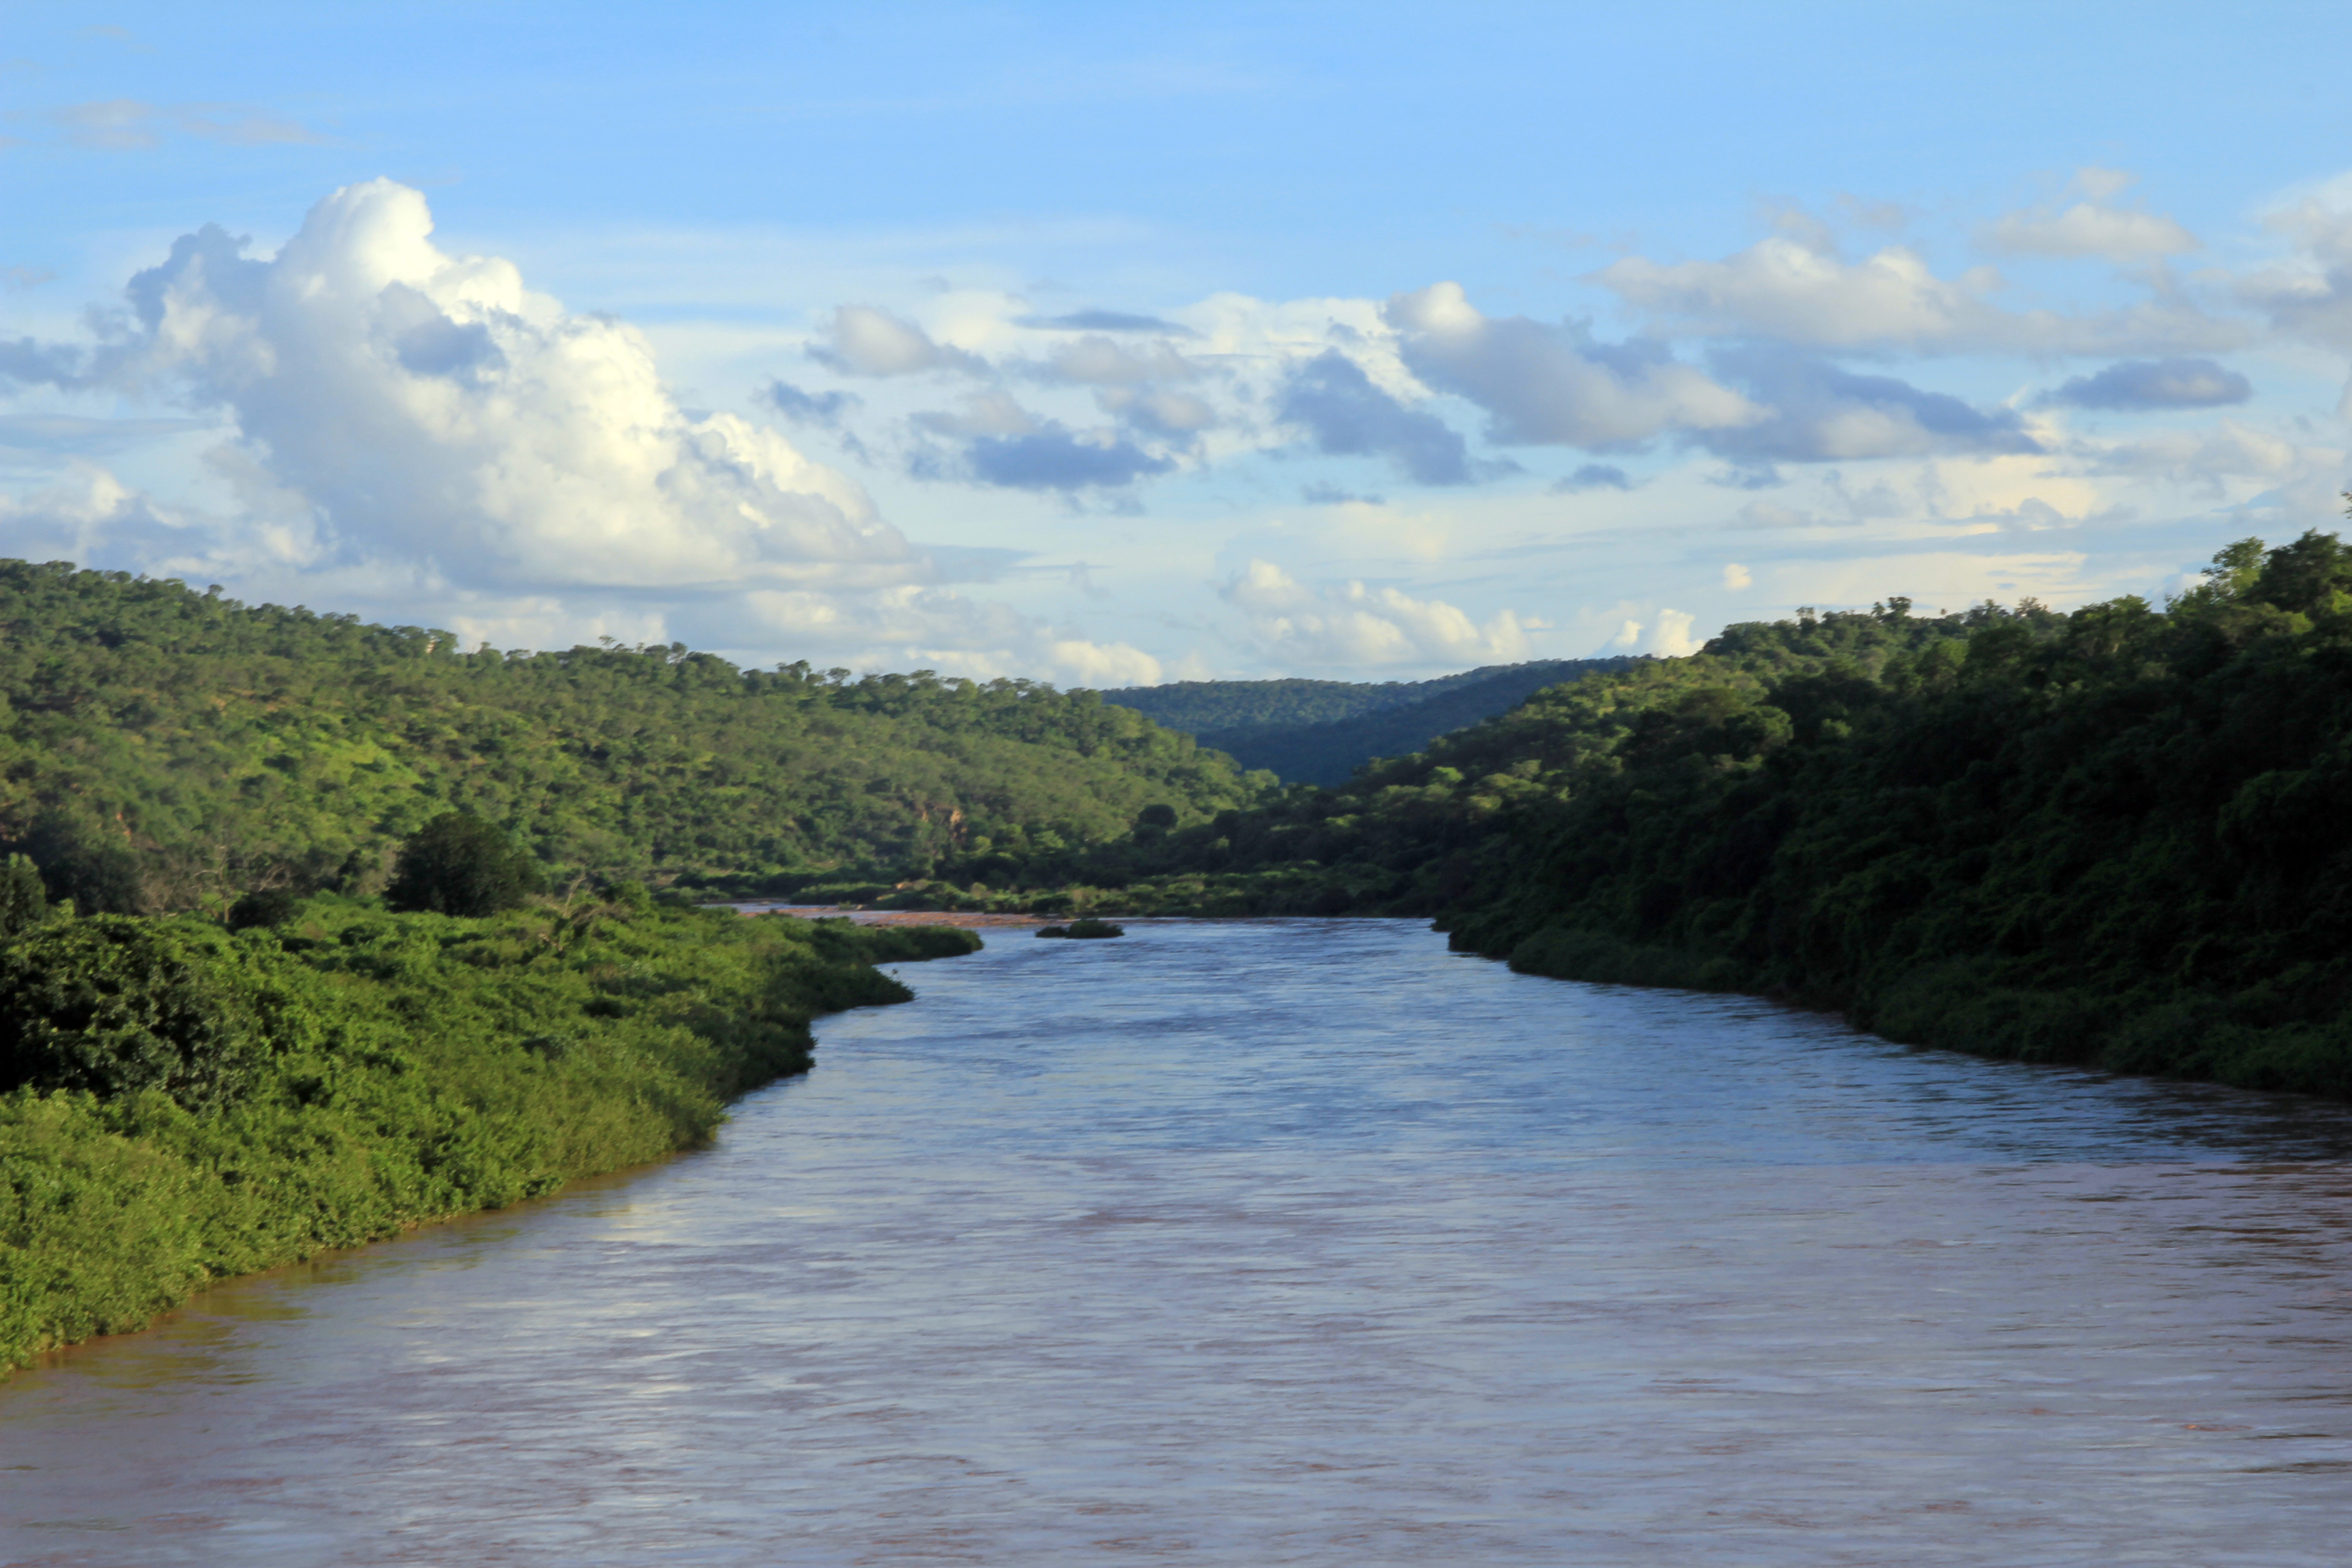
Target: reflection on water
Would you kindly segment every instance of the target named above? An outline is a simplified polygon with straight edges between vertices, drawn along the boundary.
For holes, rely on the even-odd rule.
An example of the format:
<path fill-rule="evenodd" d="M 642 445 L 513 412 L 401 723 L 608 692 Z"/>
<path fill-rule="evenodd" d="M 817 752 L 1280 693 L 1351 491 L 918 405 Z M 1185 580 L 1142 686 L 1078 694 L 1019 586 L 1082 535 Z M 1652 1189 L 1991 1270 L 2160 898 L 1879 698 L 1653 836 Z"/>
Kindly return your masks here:
<path fill-rule="evenodd" d="M 2351 1119 L 2335 1107 L 1913 1052 L 1759 1003 L 1534 981 L 1462 956 L 1409 922 L 1135 924 L 1118 943 L 995 942 L 983 955 L 911 970 L 918 1004 L 827 1020 L 816 1072 L 747 1100 L 717 1149 L 530 1205 L 218 1289 L 156 1331 L 73 1351 L 0 1388 L 0 1560 L 20 1564 L 1096 1564 L 1150 1560 L 1227 1564 L 2337 1564 L 2352 1442 Z"/>

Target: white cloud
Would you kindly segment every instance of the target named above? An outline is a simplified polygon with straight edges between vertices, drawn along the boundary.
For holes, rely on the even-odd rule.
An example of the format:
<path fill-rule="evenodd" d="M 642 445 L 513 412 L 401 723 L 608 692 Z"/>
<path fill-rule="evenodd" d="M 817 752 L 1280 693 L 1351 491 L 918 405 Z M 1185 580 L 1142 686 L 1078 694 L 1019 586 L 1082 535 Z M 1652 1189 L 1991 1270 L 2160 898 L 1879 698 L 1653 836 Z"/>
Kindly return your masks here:
<path fill-rule="evenodd" d="M 919 327 L 877 308 L 853 304 L 840 306 L 834 311 L 827 327 L 828 342 L 811 351 L 813 357 L 843 374 L 879 377 L 933 371 L 986 374 L 986 363 L 967 351 L 938 343 Z"/>
<path fill-rule="evenodd" d="M 1423 382 L 1462 395 L 1490 415 L 1490 438 L 1501 443 L 1608 446 L 1640 440 L 1667 429 L 1711 429 L 1749 423 L 1763 412 L 1739 395 L 1659 353 L 1596 344 L 1572 331 L 1521 318 L 1488 319 L 1469 303 L 1458 283 L 1443 282 L 1391 299 L 1382 314 L 1402 337 L 1402 361 Z"/>
<path fill-rule="evenodd" d="M 1979 243 L 1999 252 L 2061 257 L 2096 257 L 2122 264 L 2201 249 L 2201 242 L 2172 218 L 2141 209 L 2114 206 L 2107 201 L 2133 183 L 2135 177 L 2123 172 L 2093 167 L 2080 171 L 2075 183 L 2089 198 L 2060 209 L 2047 205 L 2004 214 L 1979 231 Z"/>
<path fill-rule="evenodd" d="M 142 331 L 106 357 L 117 378 L 179 383 L 196 405 L 225 407 L 278 483 L 306 496 L 345 552 L 424 558 L 477 585 L 732 586 L 762 581 L 888 583 L 921 574 L 918 555 L 846 475 L 810 461 L 776 432 L 726 413 L 693 419 L 673 402 L 642 336 L 618 321 L 569 315 L 498 258 L 450 257 L 431 243 L 431 216 L 420 193 L 379 180 L 346 188 L 321 202 L 275 259 L 253 260 L 216 228 L 182 238 L 168 261 L 131 280 Z"/>
<path fill-rule="evenodd" d="M 1747 334 L 1829 349 L 1907 348 L 1923 352 L 2011 352 L 2072 354 L 2216 351 L 2240 346 L 2250 337 L 2242 325 L 2207 316 L 2184 300 L 2157 297 L 2120 310 L 2079 317 L 2042 310 L 2019 312 L 2003 310 L 1987 298 L 2005 285 L 1998 271 L 1977 268 L 1955 279 L 1937 278 L 1917 251 L 1892 245 L 1856 263 L 1781 234 L 1722 260 L 1661 264 L 1637 256 L 1622 259 L 1591 277 L 1663 329 L 1706 334 Z"/>
<path fill-rule="evenodd" d="M 1753 579 L 1749 570 L 1744 563 L 1731 563 L 1725 565 L 1722 571 L 1722 580 L 1726 589 L 1735 591 L 1745 590 L 1752 585 Z"/>
<path fill-rule="evenodd" d="M 1526 624 L 1506 608 L 1481 625 L 1457 607 L 1438 599 L 1417 600 L 1394 588 L 1371 588 L 1358 581 L 1311 591 L 1273 563 L 1255 558 L 1219 589 L 1222 596 L 1249 616 L 1254 632 L 1275 659 L 1287 666 L 1349 667 L 1520 662 L 1530 657 Z"/>
<path fill-rule="evenodd" d="M 1160 661 L 1127 645 L 1106 646 L 1082 640 L 1063 639 L 1053 642 L 1049 651 L 1056 668 L 1068 672 L 1074 683 L 1098 689 L 1159 684 L 1163 676 Z"/>
<path fill-rule="evenodd" d="M 1201 368 L 1164 342 L 1133 345 L 1119 342 L 1103 334 L 1089 334 L 1055 349 L 1045 363 L 1052 376 L 1076 384 L 1126 386 L 1143 383 L 1191 380 L 1201 374 Z"/>
<path fill-rule="evenodd" d="M 1705 639 L 1693 636 L 1696 615 L 1663 606 L 1653 613 L 1641 611 L 1642 619 L 1628 616 L 1619 620 L 1616 633 L 1600 650 L 1601 654 L 1644 654 L 1664 658 L 1688 657 L 1702 648 Z"/>
<path fill-rule="evenodd" d="M 76 469 L 68 484 L 4 502 L 0 545 L 256 585 L 278 596 L 391 606 L 395 616 L 444 614 L 482 627 L 689 629 L 700 644 L 740 650 L 935 650 L 1070 670 L 1141 668 L 1134 649 L 1094 646 L 997 605 L 971 601 L 941 587 L 937 564 L 883 519 L 857 481 L 808 458 L 776 430 L 730 413 L 690 415 L 673 399 L 644 337 L 623 321 L 568 313 L 499 258 L 451 256 L 434 244 L 426 200 L 415 190 L 377 180 L 331 195 L 274 258 L 255 258 L 216 227 L 181 237 L 166 261 L 131 280 L 129 322 L 91 353 L 31 345 L 8 363 L 19 378 L 131 393 L 162 391 L 227 416 L 236 433 L 207 462 L 237 507 L 227 518 L 159 507 L 100 468 Z"/>

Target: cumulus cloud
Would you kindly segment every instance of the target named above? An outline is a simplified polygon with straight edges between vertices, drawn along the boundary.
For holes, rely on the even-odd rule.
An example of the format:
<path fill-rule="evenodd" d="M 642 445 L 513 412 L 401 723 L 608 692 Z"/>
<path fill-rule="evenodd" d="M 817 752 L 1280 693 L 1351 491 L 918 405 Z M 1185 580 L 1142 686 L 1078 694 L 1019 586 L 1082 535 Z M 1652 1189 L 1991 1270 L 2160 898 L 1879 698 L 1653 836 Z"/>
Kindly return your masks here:
<path fill-rule="evenodd" d="M 1416 483 L 1441 486 L 1467 484 L 1478 476 L 1463 437 L 1432 414 L 1409 408 L 1373 383 L 1360 364 L 1336 351 L 1327 351 L 1294 369 L 1274 405 L 1276 418 L 1305 430 L 1320 452 L 1332 455 L 1384 456 Z"/>
<path fill-rule="evenodd" d="M 1074 432 L 1049 426 L 1025 434 L 980 437 L 963 450 L 964 468 L 971 477 L 989 485 L 1028 489 L 1070 491 L 1090 488 L 1115 488 L 1129 484 L 1139 478 L 1171 471 L 1176 464 L 1112 434 L 1100 432 Z"/>
<path fill-rule="evenodd" d="M 2227 499 L 2234 487 L 2272 496 L 2306 523 L 2321 521 L 2336 510 L 2347 453 L 2340 447 L 2294 442 L 2226 417 L 2210 428 L 2158 431 L 2132 440 L 2113 443 L 2076 442 L 2073 457 L 2088 473 L 2165 483 L 2213 500 Z"/>
<path fill-rule="evenodd" d="M 2118 310 L 2075 317 L 2050 310 L 2008 311 L 1989 300 L 2004 283 L 1991 268 L 1971 269 L 1957 279 L 1937 278 L 1917 251 L 1892 245 L 1856 263 L 1784 233 L 1722 260 L 1665 264 L 1629 256 L 1590 278 L 1645 314 L 1658 329 L 1707 334 L 1750 335 L 1824 349 L 1909 349 L 1919 352 L 2074 353 L 2219 351 L 2240 346 L 2249 339 L 2243 324 L 2210 318 L 2179 298 L 2153 298 Z"/>
<path fill-rule="evenodd" d="M 2007 214 L 1986 229 L 1980 241 L 1989 248 L 2010 253 L 2067 257 L 2095 256 L 2120 262 L 2191 251 L 2201 247 L 2198 240 L 2172 219 L 2140 210 L 2116 208 L 2086 202 L 2054 212 L 2044 209 Z"/>
<path fill-rule="evenodd" d="M 838 389 L 814 395 L 781 380 L 772 381 L 761 399 L 792 424 L 837 429 L 845 415 L 862 401 L 855 395 Z"/>
<path fill-rule="evenodd" d="M 2091 375 L 2072 378 L 2047 395 L 2049 404 L 2112 411 L 2135 411 L 2210 407 L 2244 403 L 2252 390 L 2247 377 L 2207 359 L 2120 362 Z"/>
<path fill-rule="evenodd" d="M 1083 384 L 1128 385 L 1145 383 L 1190 380 L 1200 374 L 1200 368 L 1164 342 L 1132 348 L 1098 333 L 1091 333 L 1055 348 L 1042 368 L 1051 379 Z"/>
<path fill-rule="evenodd" d="M 1577 330 L 1519 318 L 1489 319 L 1470 305 L 1458 284 L 1444 282 L 1391 299 L 1384 318 L 1402 337 L 1402 361 L 1414 374 L 1433 387 L 1460 395 L 1486 412 L 1489 438 L 1498 443 L 1603 447 L 1637 442 L 1668 429 L 1717 429 L 1747 424 L 1761 416 L 1761 410 L 1694 368 L 1674 361 L 1661 344 L 1603 345 Z"/>
<path fill-rule="evenodd" d="M 1187 439 L 1221 423 L 1220 414 L 1210 402 L 1193 394 L 1151 387 L 1110 387 L 1098 390 L 1096 399 L 1098 407 L 1125 423 L 1149 434 L 1171 440 Z"/>
<path fill-rule="evenodd" d="M 1615 635 L 1598 650 L 1598 657 L 1630 654 L 1644 654 L 1664 658 L 1682 658 L 1698 652 L 1704 641 L 1691 635 L 1696 617 L 1692 614 L 1663 606 L 1654 612 L 1637 612 L 1620 620 Z"/>
<path fill-rule="evenodd" d="M 21 496 L 0 492 L 0 540 L 5 540 L 7 552 L 22 559 L 89 561 L 103 552 L 138 544 L 168 549 L 183 537 L 186 521 L 169 514 L 100 466 L 79 459 L 69 464 L 59 482 Z"/>
<path fill-rule="evenodd" d="M 2105 200 L 2133 183 L 2133 177 L 2116 170 L 2083 169 L 2076 182 L 2090 198 L 2060 209 L 2045 205 L 2007 213 L 1979 231 L 1979 244 L 1999 252 L 2061 257 L 2096 257 L 2122 263 L 2189 252 L 2202 247 L 2200 241 L 2173 219 L 2141 209 L 2115 206 Z"/>
<path fill-rule="evenodd" d="M 91 374 L 130 383 L 175 382 L 196 406 L 223 409 L 278 481 L 306 497 L 346 551 L 426 557 L 469 584 L 709 585 L 758 581 L 895 581 L 919 571 L 915 553 L 848 477 L 810 461 L 776 433 L 729 414 L 688 417 L 661 384 L 648 343 L 623 322 L 572 315 L 529 289 L 508 261 L 446 255 L 431 242 L 431 216 L 420 193 L 381 180 L 343 189 L 320 204 L 274 259 L 254 259 L 216 226 L 180 238 L 167 261 L 131 280 L 134 331 L 101 350 Z"/>
<path fill-rule="evenodd" d="M 1173 459 L 1150 452 L 1111 428 L 1075 431 L 1057 421 L 1034 415 L 999 388 L 969 395 L 959 410 L 919 412 L 911 419 L 917 429 L 958 440 L 946 451 L 926 446 L 912 453 L 908 468 L 919 478 L 934 480 L 978 482 L 994 487 L 1065 493 L 1124 487 L 1141 478 L 1170 471 L 1176 466 Z"/>
<path fill-rule="evenodd" d="M 1718 351 L 1712 361 L 1720 374 L 1745 388 L 1765 413 L 1740 426 L 1692 432 L 1691 439 L 1719 456 L 1751 466 L 1780 461 L 1829 461 L 1933 454 L 2036 454 L 2043 449 L 2013 409 L 1982 410 L 1948 395 L 1923 391 L 1895 377 L 1853 374 L 1811 354 L 1777 347 L 1753 346 Z"/>
<path fill-rule="evenodd" d="M 837 307 L 825 325 L 825 341 L 808 349 L 811 358 L 842 374 L 881 377 L 936 371 L 983 375 L 990 373 L 984 362 L 968 352 L 935 342 L 923 329 L 875 307 L 853 304 Z"/>
<path fill-rule="evenodd" d="M 1318 591 L 1303 586 L 1276 563 L 1255 558 L 1220 588 L 1221 596 L 1248 616 L 1255 632 L 1272 658 L 1288 666 L 1346 667 L 1520 662 L 1528 658 L 1528 623 L 1507 609 L 1481 624 L 1444 600 L 1417 600 L 1394 588 L 1370 588 L 1358 581 Z"/>
<path fill-rule="evenodd" d="M 168 395 L 221 420 L 231 435 L 206 460 L 241 510 L 228 518 L 159 507 L 98 468 L 78 470 L 70 484 L 8 500 L 0 514 L 11 548 L 257 584 L 278 595 L 446 615 L 482 626 L 688 630 L 705 646 L 747 649 L 863 649 L 931 664 L 1076 670 L 1140 658 L 1114 645 L 1077 658 L 1083 639 L 943 588 L 938 565 L 883 519 L 854 479 L 808 458 L 776 431 L 731 414 L 689 415 L 661 382 L 649 344 L 625 322 L 568 313 L 499 258 L 453 256 L 436 247 L 424 196 L 384 180 L 329 195 L 275 257 L 261 259 L 216 226 L 182 237 L 163 262 L 131 278 L 119 329 L 82 349 L 23 341 L 0 347 L 0 374 L 68 390 Z M 777 385 L 768 402 L 813 419 L 837 416 L 847 399 Z"/>
<path fill-rule="evenodd" d="M 2236 295 L 2244 302 L 2263 311 L 2283 335 L 2352 353 L 2352 213 L 2344 208 L 2345 193 L 2340 185 L 2267 216 L 2266 226 L 2291 242 L 2294 254 L 2271 266 L 2258 268 L 2234 280 Z"/>

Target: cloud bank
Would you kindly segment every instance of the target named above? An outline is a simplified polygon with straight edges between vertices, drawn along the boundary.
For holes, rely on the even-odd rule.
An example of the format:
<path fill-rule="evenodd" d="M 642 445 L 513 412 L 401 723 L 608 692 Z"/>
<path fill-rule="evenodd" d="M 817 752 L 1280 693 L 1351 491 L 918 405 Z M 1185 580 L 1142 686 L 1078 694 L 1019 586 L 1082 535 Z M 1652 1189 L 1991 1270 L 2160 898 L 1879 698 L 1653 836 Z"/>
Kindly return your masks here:
<path fill-rule="evenodd" d="M 85 557 L 131 549 L 156 566 L 264 579 L 324 573 L 406 584 L 429 596 L 532 607 L 577 603 L 583 624 L 617 605 L 656 600 L 734 646 L 878 647 L 971 656 L 973 664 L 1032 657 L 1075 641 L 939 588 L 932 562 L 880 516 L 860 483 L 806 455 L 777 431 L 730 413 L 690 415 L 673 400 L 645 337 L 622 321 L 568 313 L 499 258 L 453 256 L 436 247 L 423 195 L 381 179 L 340 190 L 319 204 L 276 257 L 257 259 L 216 226 L 181 237 L 164 262 L 132 277 L 120 330 L 83 351 L 21 342 L 0 351 L 0 374 L 70 391 L 160 392 L 226 419 L 236 434 L 211 459 L 241 503 L 233 518 L 207 521 L 127 499 L 110 479 L 16 507 L 18 531 L 71 534 Z M 845 308 L 835 316 L 835 353 L 866 374 L 959 366 L 957 355 L 885 314 Z M 794 418 L 836 422 L 847 401 L 776 384 L 768 401 Z"/>

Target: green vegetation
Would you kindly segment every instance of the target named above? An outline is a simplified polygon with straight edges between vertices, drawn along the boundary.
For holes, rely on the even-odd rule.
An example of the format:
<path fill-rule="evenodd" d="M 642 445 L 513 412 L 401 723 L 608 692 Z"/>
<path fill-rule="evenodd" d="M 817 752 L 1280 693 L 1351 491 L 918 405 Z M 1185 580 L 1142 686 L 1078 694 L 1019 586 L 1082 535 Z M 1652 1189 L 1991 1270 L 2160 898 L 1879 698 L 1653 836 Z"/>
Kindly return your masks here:
<path fill-rule="evenodd" d="M 1650 710 L 1616 750 L 1617 765 L 1526 826 L 1524 864 L 1452 919 L 1456 939 L 1535 971 L 1763 990 L 1845 1008 L 1858 1024 L 1901 1040 L 2337 1095 L 2352 1090 L 2352 555 L 2335 537 L 2315 532 L 2273 551 L 2248 540 L 2221 552 L 2208 582 L 2159 612 L 2131 597 L 2065 616 L 1981 614 L 1963 641 L 1922 638 L 1872 676 L 1844 668 L 1697 689 Z M 1788 627 L 1735 627 L 1713 658 L 1731 665 L 1792 639 Z"/>
<path fill-rule="evenodd" d="M 1314 724 L 1334 721 L 1423 700 L 1450 687 L 1495 672 L 1488 668 L 1421 683 L 1358 683 L 1294 678 L 1257 680 L 1188 681 L 1104 691 L 1104 700 L 1144 713 L 1164 727 L 1192 734 L 1247 726 Z"/>
<path fill-rule="evenodd" d="M 1040 938 L 1084 939 L 1105 939 L 1120 937 L 1126 934 L 1123 927 L 1103 920 L 1089 917 L 1077 920 L 1067 925 L 1048 925 L 1039 929 L 1035 934 Z"/>
<path fill-rule="evenodd" d="M 875 928 L 657 907 L 641 887 L 597 900 L 548 900 L 488 920 L 387 913 L 372 902 L 328 895 L 294 908 L 281 925 L 233 932 L 198 916 L 59 918 L 31 926 L 0 949 L 0 1367 L 91 1334 L 135 1329 L 208 1281 L 391 1235 L 422 1221 L 544 1194 L 572 1178 L 650 1160 L 708 1139 L 734 1095 L 808 1064 L 814 1014 L 910 995 L 872 964 L 971 952 L 978 939 L 946 928 Z"/>
<path fill-rule="evenodd" d="M 1631 657 L 1601 659 L 1545 661 L 1477 672 L 1423 686 L 1446 686 L 1434 695 L 1341 720 L 1308 724 L 1265 724 L 1225 728 L 1198 732 L 1199 742 L 1229 753 L 1245 767 L 1271 772 L 1285 781 L 1341 787 L 1359 768 L 1378 759 L 1415 753 L 1440 737 L 1509 710 L 1540 689 L 1592 674 L 1627 671 L 1643 661 Z"/>
<path fill-rule="evenodd" d="M 1366 771 L 1339 791 L 1293 789 L 1271 804 L 1108 852 L 1129 880 L 1090 908 L 1433 914 L 1460 945 L 1560 977 L 1753 991 L 1843 1009 L 1859 1024 L 1902 1041 L 2334 1095 L 2352 1095 L 2352 550 L 2315 531 L 2273 550 L 2250 539 L 2221 552 L 2207 582 L 2160 610 L 2129 597 L 2060 616 L 2032 603 L 1924 619 L 1898 598 L 1872 610 L 1729 627 L 1700 654 L 1549 689 L 1508 714 Z"/>
<path fill-rule="evenodd" d="M 462 812 L 447 812 L 427 823 L 400 848 L 384 897 L 387 906 L 395 910 L 478 918 L 521 907 L 530 896 L 543 890 L 544 880 L 536 864 L 516 848 L 497 827 Z M 236 908 L 247 910 L 246 923 L 277 923 L 268 916 L 279 906 L 264 895 L 247 895 L 231 913 L 231 923 L 238 923 Z"/>
<path fill-rule="evenodd" d="M 252 890 L 376 892 L 385 886 L 391 847 L 454 810 L 508 834 L 557 886 L 586 874 L 719 889 L 788 892 L 813 881 L 896 883 L 957 861 L 1050 876 L 1074 855 L 1130 836 L 1139 813 L 1156 805 L 1188 825 L 1254 801 L 1262 788 L 1222 755 L 1095 696 L 1030 684 L 808 669 L 745 670 L 679 646 L 581 647 L 542 655 L 460 650 L 450 633 L 235 602 L 173 582 L 0 561 L 0 847 L 38 863 L 49 898 L 70 899 L 84 912 L 222 911 Z"/>
<path fill-rule="evenodd" d="M 1418 683 L 1349 683 L 1297 679 L 1193 682 L 1108 691 L 1103 700 L 1142 711 L 1164 726 L 1193 734 L 1200 743 L 1229 753 L 1248 769 L 1271 771 L 1286 782 L 1337 785 L 1370 759 L 1413 752 L 1438 736 L 1506 711 L 1538 689 L 1599 671 L 1628 668 L 1640 661 L 1629 657 L 1590 660 L 1551 660 L 1480 668 Z"/>

